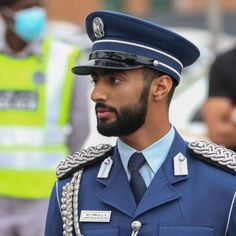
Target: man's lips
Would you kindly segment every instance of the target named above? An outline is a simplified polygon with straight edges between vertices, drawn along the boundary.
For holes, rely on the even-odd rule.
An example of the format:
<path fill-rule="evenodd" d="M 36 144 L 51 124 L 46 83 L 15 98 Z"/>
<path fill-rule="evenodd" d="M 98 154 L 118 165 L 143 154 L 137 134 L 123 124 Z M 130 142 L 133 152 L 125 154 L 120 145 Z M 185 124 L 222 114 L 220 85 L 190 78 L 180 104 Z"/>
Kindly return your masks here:
<path fill-rule="evenodd" d="M 108 117 L 111 112 L 108 108 L 103 108 L 100 107 L 96 108 L 96 114 L 98 119 L 103 119 L 108 118 Z"/>

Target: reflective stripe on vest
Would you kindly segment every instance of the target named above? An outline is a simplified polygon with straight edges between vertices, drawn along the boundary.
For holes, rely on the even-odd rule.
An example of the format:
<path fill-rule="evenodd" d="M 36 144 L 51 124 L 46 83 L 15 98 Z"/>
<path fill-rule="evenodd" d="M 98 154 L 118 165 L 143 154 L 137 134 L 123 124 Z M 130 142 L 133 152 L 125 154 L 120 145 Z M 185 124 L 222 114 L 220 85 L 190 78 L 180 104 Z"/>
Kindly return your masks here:
<path fill-rule="evenodd" d="M 49 127 L 52 125 L 58 124 L 58 118 L 60 115 L 61 105 L 62 99 L 63 89 L 65 85 L 65 77 L 69 63 L 68 59 L 68 55 L 69 55 L 73 52 L 73 48 L 56 41 L 51 45 L 49 54 L 47 72 L 47 76 L 45 76 L 49 79 L 47 81 L 46 98 L 46 120 L 47 124 Z M 68 110 L 65 112 L 69 112 Z"/>
<path fill-rule="evenodd" d="M 70 126 L 60 127 L 62 128 L 53 126 L 52 127 L 48 127 L 44 129 L 35 127 L 14 127 L 16 128 L 10 127 L 0 127 L 0 145 L 5 146 L 14 146 L 23 145 L 32 146 L 53 145 L 62 144 L 66 143 L 67 138 L 70 132 L 71 128 Z M 1 167 L 1 163 L 0 161 L 0 165 Z"/>
<path fill-rule="evenodd" d="M 55 152 L 51 153 L 43 152 L 28 152 L 17 150 L 16 152 L 6 153 L 2 152 L 0 155 L 0 161 L 2 170 L 3 169 L 27 170 L 55 170 L 58 164 L 61 161 L 65 158 L 65 155 L 61 152 Z"/>

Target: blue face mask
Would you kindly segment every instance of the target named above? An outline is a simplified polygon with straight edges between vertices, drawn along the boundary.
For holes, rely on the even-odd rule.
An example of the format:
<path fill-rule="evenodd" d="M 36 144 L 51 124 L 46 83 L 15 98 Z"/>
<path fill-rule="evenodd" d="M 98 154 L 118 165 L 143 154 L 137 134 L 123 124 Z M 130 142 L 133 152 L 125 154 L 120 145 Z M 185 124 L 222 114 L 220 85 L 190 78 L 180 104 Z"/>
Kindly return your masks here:
<path fill-rule="evenodd" d="M 44 30 L 46 22 L 46 14 L 44 9 L 40 7 L 33 7 L 16 12 L 14 16 L 15 24 L 14 30 L 17 35 L 25 41 L 28 42 L 32 41 L 38 38 Z"/>
<path fill-rule="evenodd" d="M 31 7 L 33 8 L 29 8 L 18 11 L 14 13 L 13 12 L 13 11 L 7 8 L 7 10 L 5 7 L 5 13 L 13 18 L 15 23 L 14 24 L 13 31 L 23 40 L 27 42 L 30 42 L 38 38 L 39 38 L 45 27 L 46 23 L 46 14 L 45 10 L 41 7 Z"/>

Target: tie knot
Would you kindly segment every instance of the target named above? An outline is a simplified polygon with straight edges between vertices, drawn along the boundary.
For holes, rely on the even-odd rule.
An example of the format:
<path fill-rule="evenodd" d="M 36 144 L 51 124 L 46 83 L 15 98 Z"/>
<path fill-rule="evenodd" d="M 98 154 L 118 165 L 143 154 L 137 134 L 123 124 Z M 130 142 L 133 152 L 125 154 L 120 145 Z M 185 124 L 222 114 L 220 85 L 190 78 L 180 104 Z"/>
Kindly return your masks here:
<path fill-rule="evenodd" d="M 140 167 L 144 165 L 146 160 L 145 159 L 145 158 L 141 152 L 140 153 L 136 152 L 130 157 L 128 164 L 128 168 L 130 172 L 137 171 L 141 168 Z"/>

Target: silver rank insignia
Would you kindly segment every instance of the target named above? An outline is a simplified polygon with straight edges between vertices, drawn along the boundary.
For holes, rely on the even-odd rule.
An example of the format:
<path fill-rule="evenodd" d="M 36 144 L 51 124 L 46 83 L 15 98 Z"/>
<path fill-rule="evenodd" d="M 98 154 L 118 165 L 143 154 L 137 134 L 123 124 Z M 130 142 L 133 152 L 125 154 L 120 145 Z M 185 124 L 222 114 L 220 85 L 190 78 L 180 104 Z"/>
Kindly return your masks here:
<path fill-rule="evenodd" d="M 93 21 L 92 25 L 94 34 L 97 39 L 103 38 L 105 36 L 104 25 L 104 24 L 101 18 L 99 17 L 95 17 L 93 20 Z"/>
<path fill-rule="evenodd" d="M 108 178 L 109 176 L 110 171 L 113 164 L 113 159 L 112 161 L 111 157 L 109 157 L 107 158 L 103 161 L 101 165 L 98 173 L 97 178 Z"/>
<path fill-rule="evenodd" d="M 183 154 L 179 153 L 174 157 L 173 161 L 174 159 L 174 175 L 177 176 L 181 176 L 188 175 L 188 170 L 187 159 Z"/>

